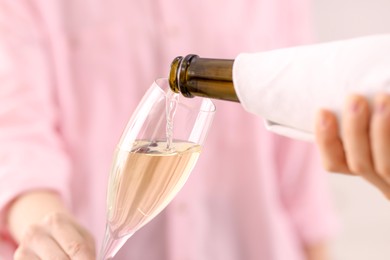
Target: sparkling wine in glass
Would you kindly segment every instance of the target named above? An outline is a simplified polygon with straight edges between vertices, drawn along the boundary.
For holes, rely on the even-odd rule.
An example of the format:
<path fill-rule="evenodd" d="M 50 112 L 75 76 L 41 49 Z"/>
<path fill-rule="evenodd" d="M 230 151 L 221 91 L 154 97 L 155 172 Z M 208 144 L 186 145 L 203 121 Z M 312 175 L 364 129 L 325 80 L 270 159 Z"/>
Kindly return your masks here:
<path fill-rule="evenodd" d="M 211 124 L 215 109 L 214 105 L 208 98 L 185 98 L 170 91 L 167 79 L 159 79 L 153 83 L 141 101 L 128 123 L 116 149 L 109 180 L 107 198 L 107 219 L 105 235 L 99 258 L 103 260 L 112 258 L 129 238 L 139 229 L 150 221 L 164 209 L 175 196 L 185 183 L 195 165 L 200 153 L 204 141 Z"/>

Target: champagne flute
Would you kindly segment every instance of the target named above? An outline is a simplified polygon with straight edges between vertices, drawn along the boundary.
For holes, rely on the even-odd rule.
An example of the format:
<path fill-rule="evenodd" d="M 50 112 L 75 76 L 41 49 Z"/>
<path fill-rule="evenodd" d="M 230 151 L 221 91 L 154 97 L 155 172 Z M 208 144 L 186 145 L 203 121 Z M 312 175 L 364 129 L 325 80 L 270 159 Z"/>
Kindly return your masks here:
<path fill-rule="evenodd" d="M 166 207 L 183 186 L 195 165 L 201 151 L 201 148 L 211 124 L 215 110 L 215 106 L 209 99 L 196 97 L 192 99 L 181 97 L 170 90 L 167 79 L 158 79 L 151 86 L 141 101 L 128 123 L 116 149 L 109 178 L 107 198 L 107 219 L 105 235 L 99 258 L 103 260 L 112 258 L 129 238 L 139 229 L 150 221 Z"/>

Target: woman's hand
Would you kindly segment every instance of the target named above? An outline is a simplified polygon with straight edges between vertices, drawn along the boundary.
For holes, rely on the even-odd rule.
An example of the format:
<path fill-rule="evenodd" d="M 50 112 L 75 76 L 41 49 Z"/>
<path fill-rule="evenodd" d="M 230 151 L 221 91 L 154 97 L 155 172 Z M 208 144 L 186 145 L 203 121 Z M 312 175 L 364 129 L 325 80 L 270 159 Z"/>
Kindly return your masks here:
<path fill-rule="evenodd" d="M 316 122 L 316 139 L 325 169 L 329 171 L 355 175 L 359 175 L 380 189 L 387 198 L 390 199 L 390 95 L 384 94 L 376 95 L 372 107 L 364 97 L 356 95 L 350 96 L 347 101 L 343 112 L 341 116 L 341 125 L 339 125 L 335 115 L 331 112 L 326 110 L 319 111 Z"/>
<path fill-rule="evenodd" d="M 14 260 L 56 259 L 77 260 L 96 260 L 94 240 L 87 230 L 77 223 L 64 206 L 62 201 L 56 193 L 48 191 L 33 191 L 23 194 L 13 202 L 10 206 L 7 217 L 8 225 L 10 232 L 19 245 L 14 255 Z"/>
<path fill-rule="evenodd" d="M 83 228 L 74 221 L 68 214 L 62 213 L 51 213 L 40 222 L 32 225 L 27 228 L 14 255 L 15 260 L 53 259 L 92 260 L 96 259 L 95 254 L 94 242 L 92 236 Z"/>

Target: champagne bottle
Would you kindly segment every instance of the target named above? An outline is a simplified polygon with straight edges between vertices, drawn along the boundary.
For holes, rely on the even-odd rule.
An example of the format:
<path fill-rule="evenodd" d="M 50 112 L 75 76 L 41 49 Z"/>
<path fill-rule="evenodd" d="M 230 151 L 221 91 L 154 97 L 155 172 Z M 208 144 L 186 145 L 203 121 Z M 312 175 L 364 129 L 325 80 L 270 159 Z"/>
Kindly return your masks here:
<path fill-rule="evenodd" d="M 196 55 L 191 54 L 184 57 L 179 56 L 174 59 L 171 65 L 171 69 L 169 77 L 169 81 L 170 87 L 174 92 L 179 93 L 186 97 L 190 97 L 199 96 L 217 99 L 239 102 L 233 85 L 232 72 L 233 64 L 234 60 L 224 59 L 219 59 L 201 58 Z"/>
<path fill-rule="evenodd" d="M 169 78 L 171 89 L 175 92 L 180 92 L 187 97 L 200 96 L 225 100 L 240 102 L 244 109 L 265 119 L 267 128 L 271 131 L 297 139 L 313 140 L 315 114 L 318 109 L 323 108 L 331 110 L 339 116 L 344 105 L 346 97 L 352 93 L 364 95 L 369 99 L 374 95 L 381 92 L 390 93 L 390 34 L 388 35 L 374 35 L 332 42 L 294 47 L 255 53 L 241 53 L 233 60 L 201 58 L 195 55 L 188 55 L 184 57 L 178 57 L 172 62 Z"/>

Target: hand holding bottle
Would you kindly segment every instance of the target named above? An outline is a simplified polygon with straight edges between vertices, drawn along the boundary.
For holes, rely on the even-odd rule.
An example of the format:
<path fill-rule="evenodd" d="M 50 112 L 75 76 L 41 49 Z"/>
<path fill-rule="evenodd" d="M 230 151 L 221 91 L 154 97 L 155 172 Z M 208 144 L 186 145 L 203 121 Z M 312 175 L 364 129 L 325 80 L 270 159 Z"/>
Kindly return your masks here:
<path fill-rule="evenodd" d="M 313 140 L 313 132 L 316 132 L 316 138 L 322 157 L 324 166 L 327 170 L 362 176 L 377 187 L 390 199 L 390 96 L 382 94 L 374 98 L 377 93 L 389 93 L 390 89 L 390 34 L 384 34 L 319 44 L 300 46 L 258 53 L 242 53 L 232 60 L 200 58 L 194 54 L 176 58 L 172 63 L 170 74 L 170 84 L 173 91 L 180 92 L 186 97 L 201 96 L 239 102 L 245 110 L 266 119 L 267 129 L 275 133 L 302 140 Z M 319 113 L 314 131 L 315 113 L 319 107 L 328 108 Z M 363 96 L 351 96 L 343 110 L 345 98 L 352 93 L 359 93 Z M 375 104 L 369 107 L 369 101 Z M 341 126 L 339 131 L 339 121 Z"/>
<path fill-rule="evenodd" d="M 329 171 L 357 175 L 362 177 L 380 189 L 385 196 L 390 200 L 390 95 L 386 94 L 379 94 L 374 99 L 372 107 L 364 96 L 352 95 L 347 100 L 339 122 L 338 122 L 334 113 L 328 110 L 323 110 L 319 111 L 316 122 L 316 141 L 320 151 L 324 167 Z"/>

